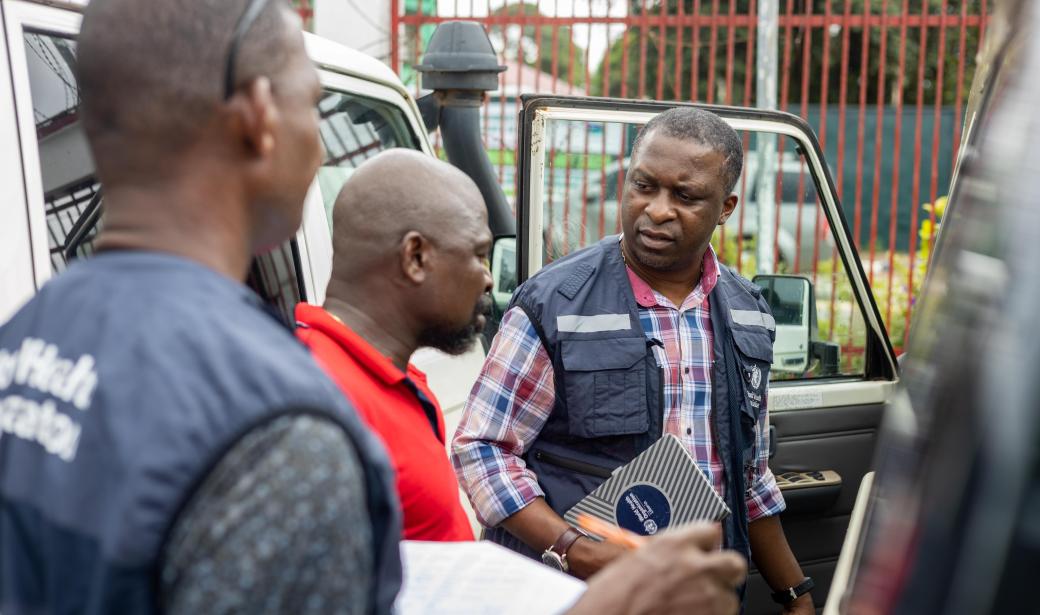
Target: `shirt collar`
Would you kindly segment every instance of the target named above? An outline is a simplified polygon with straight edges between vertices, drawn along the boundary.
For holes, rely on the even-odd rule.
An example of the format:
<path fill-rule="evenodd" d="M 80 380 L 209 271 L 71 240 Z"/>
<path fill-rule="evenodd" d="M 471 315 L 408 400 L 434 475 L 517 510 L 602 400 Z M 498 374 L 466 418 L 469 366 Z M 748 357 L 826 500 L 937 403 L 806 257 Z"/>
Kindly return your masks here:
<path fill-rule="evenodd" d="M 701 277 L 699 283 L 690 294 L 700 296 L 694 305 L 698 305 L 712 292 L 719 278 L 719 264 L 715 253 L 710 243 L 703 257 Z M 647 282 L 642 279 L 626 264 L 626 270 L 637 304 L 642 307 L 647 308 L 660 305 L 664 298 L 654 291 Z M 691 300 L 690 295 L 683 301 L 683 306 L 692 307 L 687 305 Z"/>
<path fill-rule="evenodd" d="M 301 303 L 296 306 L 295 315 L 298 327 L 311 328 L 326 335 L 365 368 L 388 385 L 398 384 L 407 377 L 418 378 L 425 383 L 425 375 L 409 363 L 407 375 L 395 366 L 393 362 L 336 317 L 321 307 L 305 303 Z"/>

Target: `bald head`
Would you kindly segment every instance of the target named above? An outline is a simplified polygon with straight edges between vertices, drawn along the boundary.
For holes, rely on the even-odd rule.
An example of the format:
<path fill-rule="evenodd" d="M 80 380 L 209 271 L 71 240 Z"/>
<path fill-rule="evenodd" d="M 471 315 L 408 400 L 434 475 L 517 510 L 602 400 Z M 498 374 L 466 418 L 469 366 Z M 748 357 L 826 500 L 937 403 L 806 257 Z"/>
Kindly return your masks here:
<path fill-rule="evenodd" d="M 334 256 L 332 273 L 324 305 L 402 367 L 416 347 L 430 346 L 455 355 L 469 349 L 483 327 L 490 308 L 491 275 L 487 265 L 492 240 L 482 195 L 467 175 L 448 164 L 413 150 L 389 150 L 364 163 L 352 176 L 338 196 L 333 213 Z"/>
<path fill-rule="evenodd" d="M 417 232 L 436 247 L 458 245 L 476 235 L 487 234 L 487 213 L 480 190 L 467 175 L 451 165 L 426 154 L 406 149 L 391 149 L 380 154 L 360 166 L 339 193 L 333 211 L 334 279 L 343 282 L 356 282 L 366 277 L 386 275 L 386 269 L 397 267 L 402 241 L 409 232 Z"/>

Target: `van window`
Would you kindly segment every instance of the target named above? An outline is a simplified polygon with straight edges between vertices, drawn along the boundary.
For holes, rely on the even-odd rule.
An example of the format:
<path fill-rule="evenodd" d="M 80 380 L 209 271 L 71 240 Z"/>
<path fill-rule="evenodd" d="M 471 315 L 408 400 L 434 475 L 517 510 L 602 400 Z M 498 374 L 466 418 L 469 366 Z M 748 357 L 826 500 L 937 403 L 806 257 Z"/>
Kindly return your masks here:
<path fill-rule="evenodd" d="M 32 98 L 33 113 L 39 150 L 50 258 L 53 271 L 64 271 L 68 257 L 88 255 L 91 251 L 93 238 L 97 231 L 96 201 L 95 196 L 99 188 L 79 116 L 80 99 L 74 72 L 76 42 L 67 38 L 38 33 L 25 33 L 25 48 Z M 93 217 L 94 224 L 84 224 Z"/>
<path fill-rule="evenodd" d="M 80 119 L 80 97 L 75 75 L 76 42 L 64 36 L 38 32 L 25 32 L 25 46 L 43 189 L 43 207 L 45 213 L 51 264 L 53 273 L 61 273 L 72 259 L 88 257 L 93 251 L 93 241 L 103 223 L 103 192 L 97 178 Z M 293 239 L 252 261 L 247 283 L 262 297 L 275 308 L 286 322 L 292 323 L 295 304 L 304 298 L 300 284 L 298 247 Z"/>
<path fill-rule="evenodd" d="M 331 229 L 332 207 L 341 188 L 356 168 L 366 160 L 387 149 L 404 147 L 417 150 L 421 148 L 420 143 L 401 108 L 388 102 L 333 90 L 327 90 L 319 103 L 320 133 L 325 152 L 325 158 L 318 172 L 319 185 Z"/>

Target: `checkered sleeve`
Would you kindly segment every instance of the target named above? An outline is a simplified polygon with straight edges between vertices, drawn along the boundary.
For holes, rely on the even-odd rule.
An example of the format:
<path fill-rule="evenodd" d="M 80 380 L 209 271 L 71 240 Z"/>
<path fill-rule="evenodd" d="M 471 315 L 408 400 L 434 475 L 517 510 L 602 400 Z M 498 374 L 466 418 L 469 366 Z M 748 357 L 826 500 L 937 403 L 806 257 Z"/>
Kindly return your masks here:
<path fill-rule="evenodd" d="M 746 501 L 749 513 L 749 522 L 761 518 L 778 514 L 787 508 L 783 497 L 778 487 L 774 476 L 768 466 L 769 448 L 769 418 L 766 406 L 761 413 L 756 427 L 757 449 L 756 465 L 750 487 L 746 493 Z M 767 395 L 763 402 L 764 406 L 768 400 Z"/>
<path fill-rule="evenodd" d="M 494 527 L 544 494 L 537 482 L 537 478 L 521 457 L 539 433 L 551 414 L 555 397 L 552 362 L 526 313 L 517 307 L 506 313 L 468 400 L 452 443 L 452 462 L 461 486 L 467 494 L 479 520 L 487 527 Z"/>

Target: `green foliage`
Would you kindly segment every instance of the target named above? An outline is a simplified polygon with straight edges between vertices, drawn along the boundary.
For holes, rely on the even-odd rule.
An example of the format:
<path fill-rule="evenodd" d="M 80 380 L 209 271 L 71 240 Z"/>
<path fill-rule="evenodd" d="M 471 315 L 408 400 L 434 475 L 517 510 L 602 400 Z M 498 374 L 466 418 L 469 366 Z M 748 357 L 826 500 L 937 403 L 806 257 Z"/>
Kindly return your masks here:
<path fill-rule="evenodd" d="M 941 105 L 955 103 L 960 69 L 961 28 L 948 26 L 941 49 L 937 27 L 928 29 L 922 46 L 921 27 L 870 27 L 866 38 L 861 27 L 849 28 L 847 34 L 837 22 L 828 28 L 806 28 L 783 24 L 786 15 L 824 15 L 828 10 L 833 17 L 902 16 L 902 0 L 779 0 L 781 15 L 778 56 L 779 76 L 788 83 L 787 99 L 792 103 L 836 102 L 840 97 L 842 60 L 847 39 L 848 69 L 845 98 L 855 103 L 862 93 L 868 102 L 915 104 L 919 96 L 924 103 L 934 103 L 941 69 L 942 77 Z M 710 101 L 740 105 L 754 103 L 754 56 L 754 20 L 749 27 L 726 27 L 729 15 L 748 15 L 751 0 L 645 0 L 630 0 L 630 16 L 648 18 L 647 23 L 631 26 L 611 43 L 592 80 L 590 93 L 600 94 L 605 90 L 612 96 Z M 947 17 L 959 17 L 963 7 L 969 15 L 980 14 L 982 0 L 918 0 L 909 4 L 909 15 L 939 15 L 944 3 Z M 717 16 L 713 58 L 711 26 L 682 27 L 655 25 L 654 18 L 663 14 L 670 16 Z M 979 47 L 979 27 L 964 28 L 964 84 L 970 83 L 975 70 L 972 59 Z M 727 70 L 732 40 L 732 86 L 727 90 Z M 923 52 L 923 75 L 918 74 Z"/>
<path fill-rule="evenodd" d="M 525 17 L 534 17 L 540 14 L 537 3 L 526 2 L 519 4 L 508 4 L 493 12 L 494 16 L 509 15 L 517 26 L 510 26 L 503 35 L 503 30 L 492 26 L 489 33 L 497 48 L 508 59 L 512 60 L 520 57 L 526 65 L 534 67 L 546 74 L 555 75 L 560 83 L 569 83 L 576 86 L 584 86 L 586 79 L 585 48 L 574 40 L 571 26 L 563 26 L 556 28 L 546 25 L 540 27 L 523 23 Z"/>

